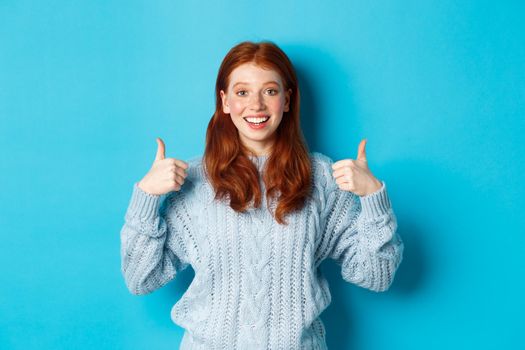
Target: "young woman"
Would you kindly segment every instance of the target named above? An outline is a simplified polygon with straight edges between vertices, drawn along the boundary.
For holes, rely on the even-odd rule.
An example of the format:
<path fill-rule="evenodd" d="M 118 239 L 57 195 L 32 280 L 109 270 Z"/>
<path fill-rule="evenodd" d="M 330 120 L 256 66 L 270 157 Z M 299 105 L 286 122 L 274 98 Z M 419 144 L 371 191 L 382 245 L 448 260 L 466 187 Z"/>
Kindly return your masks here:
<path fill-rule="evenodd" d="M 319 152 L 309 152 L 300 129 L 299 110 L 299 89 L 293 66 L 284 52 L 272 42 L 242 42 L 231 49 L 222 62 L 216 82 L 216 109 L 208 125 L 204 155 L 187 161 L 165 157 L 165 145 L 159 138 L 156 159 L 150 170 L 134 187 L 121 235 L 122 272 L 129 291 L 137 295 L 149 293 L 163 286 L 190 264 L 196 274 L 187 291 L 171 310 L 171 319 L 185 330 L 180 349 L 326 349 L 325 328 L 319 316 L 332 300 L 329 287 L 318 266 L 327 257 L 339 262 L 343 280 L 374 291 L 387 291 L 402 259 L 403 243 L 396 231 L 397 222 L 384 182 L 376 179 L 367 166 L 364 139 L 359 145 L 357 159 L 346 159 L 335 162 Z"/>

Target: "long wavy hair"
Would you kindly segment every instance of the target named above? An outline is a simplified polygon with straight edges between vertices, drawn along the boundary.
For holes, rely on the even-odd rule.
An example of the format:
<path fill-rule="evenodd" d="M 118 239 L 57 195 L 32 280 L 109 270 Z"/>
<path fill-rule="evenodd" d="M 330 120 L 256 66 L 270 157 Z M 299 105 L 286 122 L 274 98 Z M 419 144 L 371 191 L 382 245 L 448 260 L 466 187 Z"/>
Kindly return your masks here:
<path fill-rule="evenodd" d="M 229 206 L 237 212 L 243 212 L 253 203 L 255 208 L 261 207 L 262 195 L 259 180 L 259 173 L 256 166 L 247 156 L 254 154 L 241 143 L 237 129 L 231 119 L 230 115 L 223 112 L 220 90 L 226 91 L 229 85 L 231 72 L 240 65 L 247 63 L 253 63 L 264 69 L 272 69 L 280 74 L 285 90 L 291 89 L 289 111 L 284 113 L 279 126 L 275 131 L 276 138 L 265 165 L 262 177 L 267 190 L 266 195 L 269 211 L 272 199 L 279 200 L 273 215 L 279 224 L 288 224 L 283 218 L 289 213 L 302 208 L 311 193 L 312 180 L 311 178 L 312 166 L 309 156 L 309 150 L 300 126 L 300 94 L 296 74 L 289 58 L 277 45 L 270 41 L 253 42 L 244 41 L 231 48 L 223 60 L 219 69 L 215 87 L 216 99 L 216 109 L 208 125 L 206 136 L 206 144 L 203 159 L 206 174 L 214 189 L 216 200 L 230 198 Z"/>

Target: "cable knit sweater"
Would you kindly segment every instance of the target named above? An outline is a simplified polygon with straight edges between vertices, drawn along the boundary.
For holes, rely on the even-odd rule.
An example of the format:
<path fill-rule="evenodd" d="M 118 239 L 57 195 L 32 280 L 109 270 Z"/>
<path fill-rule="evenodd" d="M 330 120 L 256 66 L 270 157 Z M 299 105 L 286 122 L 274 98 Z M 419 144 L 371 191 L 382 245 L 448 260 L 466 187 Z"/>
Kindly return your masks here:
<path fill-rule="evenodd" d="M 179 349 L 326 349 L 325 328 L 319 316 L 332 300 L 328 284 L 318 267 L 325 258 L 334 259 L 341 268 L 342 279 L 351 283 L 377 292 L 387 290 L 402 259 L 404 245 L 397 231 L 397 221 L 383 180 L 381 189 L 364 197 L 339 189 L 332 175 L 332 159 L 318 152 L 311 152 L 310 156 L 313 168 L 313 193 L 303 209 L 285 217 L 289 225 L 279 225 L 267 209 L 265 196 L 260 208 L 237 214 L 225 201 L 215 201 L 212 188 L 203 171 L 202 157 L 196 157 L 188 161 L 188 175 L 181 189 L 161 196 L 151 195 L 141 190 L 135 182 L 121 233 L 121 268 L 127 288 L 135 295 L 149 294 L 174 278 L 178 272 L 191 265 L 195 272 L 195 276 L 188 289 L 171 310 L 171 320 L 185 329 Z M 249 156 L 261 173 L 268 156 Z M 272 199 L 270 208 L 275 209 L 277 203 Z M 264 184 L 260 176 L 260 185 L 264 191 Z"/>

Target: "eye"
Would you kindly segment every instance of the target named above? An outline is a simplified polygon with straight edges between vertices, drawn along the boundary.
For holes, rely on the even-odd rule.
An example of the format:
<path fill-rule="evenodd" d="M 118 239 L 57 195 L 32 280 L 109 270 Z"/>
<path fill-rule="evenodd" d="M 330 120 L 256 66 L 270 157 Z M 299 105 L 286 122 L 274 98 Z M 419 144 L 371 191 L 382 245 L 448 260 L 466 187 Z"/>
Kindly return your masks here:
<path fill-rule="evenodd" d="M 275 95 L 279 92 L 278 91 L 277 89 L 273 89 L 271 88 L 266 91 L 271 91 L 270 95 Z"/>
<path fill-rule="evenodd" d="M 243 95 L 239 95 L 239 93 L 243 92 L 247 92 L 244 90 L 240 90 L 236 92 L 236 95 L 241 96 L 245 96 Z"/>

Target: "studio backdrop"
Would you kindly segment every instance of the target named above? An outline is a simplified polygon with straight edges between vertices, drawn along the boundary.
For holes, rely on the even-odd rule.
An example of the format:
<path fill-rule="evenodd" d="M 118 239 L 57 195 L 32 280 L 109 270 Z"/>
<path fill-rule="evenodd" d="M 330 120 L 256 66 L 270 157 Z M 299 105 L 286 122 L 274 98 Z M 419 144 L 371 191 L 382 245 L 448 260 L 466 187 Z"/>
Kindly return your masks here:
<path fill-rule="evenodd" d="M 5 0 L 0 2 L 0 349 L 178 349 L 184 330 L 170 320 L 170 310 L 190 284 L 195 272 L 188 267 L 164 287 L 148 295 L 138 296 L 129 293 L 120 270 L 120 232 L 134 183 L 146 174 L 155 158 L 158 136 L 166 143 L 166 156 L 186 160 L 203 154 L 206 127 L 214 109 L 214 86 L 219 64 L 229 49 L 243 40 L 272 40 L 288 54 L 297 70 L 301 96 L 301 122 L 310 150 L 322 152 L 333 159 L 356 158 L 360 140 L 367 137 L 367 163 L 376 177 L 386 183 L 405 248 L 404 257 L 390 290 L 378 293 L 345 282 L 335 261 L 324 261 L 320 268 L 330 284 L 332 303 L 322 314 L 329 349 L 523 349 L 525 300 L 525 200 L 524 172 L 525 136 L 525 7 L 522 1 L 245 1 L 25 1 Z"/>

